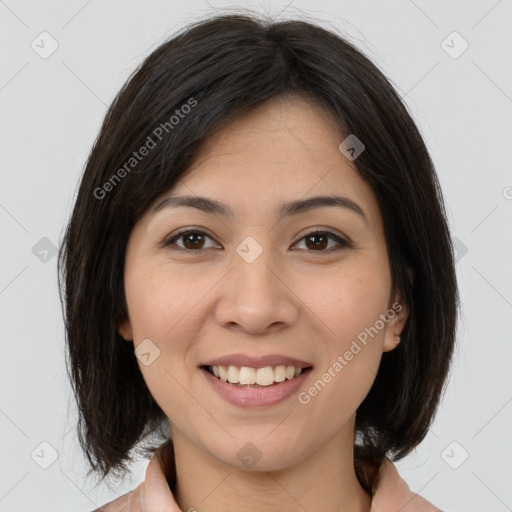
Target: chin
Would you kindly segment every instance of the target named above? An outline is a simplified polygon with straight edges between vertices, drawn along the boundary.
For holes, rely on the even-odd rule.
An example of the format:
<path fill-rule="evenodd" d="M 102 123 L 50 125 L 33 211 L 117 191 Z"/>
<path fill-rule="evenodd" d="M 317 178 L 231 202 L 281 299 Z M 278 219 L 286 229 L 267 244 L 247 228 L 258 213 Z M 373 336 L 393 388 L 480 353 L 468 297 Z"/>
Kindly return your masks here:
<path fill-rule="evenodd" d="M 269 428 L 264 428 L 265 432 L 258 436 L 253 436 L 245 435 L 231 439 L 226 439 L 225 445 L 219 446 L 217 437 L 217 444 L 209 450 L 210 454 L 226 465 L 235 468 L 240 471 L 262 472 L 283 470 L 295 464 L 300 457 L 300 455 L 297 450 L 297 446 L 301 446 L 301 443 L 295 443 L 288 437 L 286 444 L 282 444 L 279 439 L 271 439 L 263 440 L 268 436 Z"/>

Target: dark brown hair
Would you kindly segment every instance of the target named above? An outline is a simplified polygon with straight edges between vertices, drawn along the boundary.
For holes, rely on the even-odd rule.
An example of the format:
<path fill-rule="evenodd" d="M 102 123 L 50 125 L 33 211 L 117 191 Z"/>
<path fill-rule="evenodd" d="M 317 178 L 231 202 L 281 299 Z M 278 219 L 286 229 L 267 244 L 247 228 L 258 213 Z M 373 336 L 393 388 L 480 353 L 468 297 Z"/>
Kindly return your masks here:
<path fill-rule="evenodd" d="M 403 101 L 383 73 L 354 45 L 341 36 L 304 20 L 274 22 L 246 14 L 231 14 L 195 22 L 152 52 L 124 85 L 109 108 L 86 164 L 71 217 L 59 251 L 59 282 L 64 310 L 68 357 L 68 371 L 79 410 L 78 436 L 93 470 L 105 478 L 110 472 L 125 473 L 133 449 L 159 430 L 165 416 L 147 388 L 134 355 L 133 345 L 124 341 L 116 331 L 120 320 L 127 317 L 123 280 L 125 252 L 132 228 L 156 198 L 176 185 L 205 140 L 222 126 L 276 96 L 293 95 L 311 99 L 331 112 L 343 135 L 355 134 L 366 146 L 354 163 L 360 175 L 374 190 L 382 213 L 391 270 L 393 294 L 396 290 L 410 312 L 397 348 L 384 354 L 372 388 L 356 412 L 356 428 L 361 441 L 355 447 L 355 468 L 364 488 L 371 490 L 374 471 L 385 455 L 395 461 L 410 452 L 424 438 L 432 421 L 447 378 L 455 342 L 458 297 L 452 245 L 439 183 L 429 153 Z M 156 143 L 140 160 L 133 152 L 152 143 Z M 408 279 L 407 268 L 413 270 L 414 280 Z"/>

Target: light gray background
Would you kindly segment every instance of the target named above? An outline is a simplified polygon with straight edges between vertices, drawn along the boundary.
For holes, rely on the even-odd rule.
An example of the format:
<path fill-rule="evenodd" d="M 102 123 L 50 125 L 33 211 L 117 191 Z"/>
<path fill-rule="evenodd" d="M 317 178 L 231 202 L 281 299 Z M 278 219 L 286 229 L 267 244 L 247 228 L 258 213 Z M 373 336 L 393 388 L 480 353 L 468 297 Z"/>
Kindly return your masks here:
<path fill-rule="evenodd" d="M 133 467 L 132 477 L 111 492 L 104 486 L 95 489 L 85 478 L 85 460 L 78 447 L 75 429 L 76 409 L 65 371 L 63 322 L 57 293 L 56 258 L 48 249 L 59 244 L 71 207 L 78 178 L 108 105 L 131 72 L 148 53 L 183 24 L 212 13 L 231 11 L 234 4 L 218 1 L 88 1 L 47 2 L 0 0 L 0 227 L 1 231 L 0 278 L 1 350 L 0 363 L 0 512 L 61 511 L 87 512 L 134 488 L 142 480 L 146 462 L 142 461 Z M 237 3 L 283 19 L 302 15 L 343 32 L 382 69 L 405 99 L 429 147 L 443 187 L 451 227 L 460 247 L 457 268 L 463 307 L 458 336 L 459 344 L 448 389 L 432 430 L 420 448 L 397 466 L 410 487 L 446 511 L 512 511 L 510 426 L 512 417 L 511 336 L 512 291 L 511 252 L 512 199 L 511 146 L 512 135 L 511 0 L 453 1 L 274 1 Z M 45 30 L 58 42 L 58 49 L 45 60 L 32 49 L 31 43 L 42 45 L 39 35 Z M 456 30 L 470 46 L 458 57 L 463 41 L 452 34 Z"/>

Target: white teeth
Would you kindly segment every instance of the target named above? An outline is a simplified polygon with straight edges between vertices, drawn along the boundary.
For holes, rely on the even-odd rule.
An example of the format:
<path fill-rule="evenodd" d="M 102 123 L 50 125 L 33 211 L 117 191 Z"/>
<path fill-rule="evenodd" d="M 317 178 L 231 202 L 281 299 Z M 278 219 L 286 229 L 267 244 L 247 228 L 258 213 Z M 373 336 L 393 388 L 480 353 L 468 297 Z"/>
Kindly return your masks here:
<path fill-rule="evenodd" d="M 246 367 L 242 367 L 240 370 L 239 375 L 239 383 L 244 385 L 249 384 L 254 384 L 256 381 L 256 370 L 253 368 Z"/>
<path fill-rule="evenodd" d="M 268 386 L 274 383 L 275 377 L 274 370 L 270 367 L 265 367 L 257 369 L 256 374 L 256 381 L 251 383 L 253 384 L 255 383 L 261 386 Z"/>
<path fill-rule="evenodd" d="M 275 375 L 275 379 L 273 379 L 277 382 L 282 382 L 286 380 L 286 367 L 282 365 L 276 367 L 274 371 Z"/>
<path fill-rule="evenodd" d="M 283 382 L 286 380 L 290 380 L 302 373 L 302 368 L 291 366 L 279 365 L 274 368 L 269 366 L 261 368 L 241 367 L 231 366 L 210 366 L 211 370 L 216 377 L 222 380 L 233 384 L 269 386 L 276 382 Z"/>
<path fill-rule="evenodd" d="M 238 383 L 239 381 L 239 375 L 240 371 L 237 367 L 233 366 L 230 365 L 227 372 L 228 382 L 233 383 Z"/>
<path fill-rule="evenodd" d="M 225 382 L 229 381 L 228 380 L 227 368 L 223 366 L 218 366 L 217 368 L 218 368 L 220 379 L 224 381 Z M 216 367 L 213 367 L 211 368 L 215 368 Z"/>

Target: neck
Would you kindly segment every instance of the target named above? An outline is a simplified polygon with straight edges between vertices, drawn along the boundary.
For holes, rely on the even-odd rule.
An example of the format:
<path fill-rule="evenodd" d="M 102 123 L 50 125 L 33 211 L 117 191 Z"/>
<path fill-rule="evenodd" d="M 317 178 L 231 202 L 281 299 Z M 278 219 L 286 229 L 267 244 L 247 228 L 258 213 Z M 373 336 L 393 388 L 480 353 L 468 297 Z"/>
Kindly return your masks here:
<path fill-rule="evenodd" d="M 233 509 L 242 512 L 269 512 L 277 510 L 288 512 L 320 511 L 325 512 L 369 512 L 371 507 L 371 498 L 360 485 L 355 473 L 353 458 L 353 434 L 349 431 L 340 433 L 321 447 L 312 449 L 310 453 L 295 464 L 282 469 L 261 471 L 239 469 L 220 460 L 191 442 L 176 427 L 172 429 L 177 479 L 173 494 L 182 511 L 197 510 L 204 512 L 216 512 Z"/>

